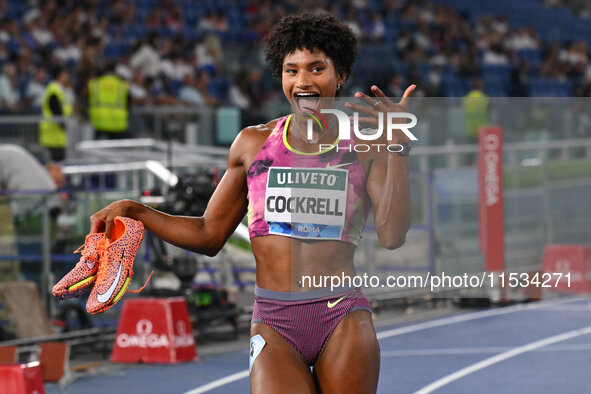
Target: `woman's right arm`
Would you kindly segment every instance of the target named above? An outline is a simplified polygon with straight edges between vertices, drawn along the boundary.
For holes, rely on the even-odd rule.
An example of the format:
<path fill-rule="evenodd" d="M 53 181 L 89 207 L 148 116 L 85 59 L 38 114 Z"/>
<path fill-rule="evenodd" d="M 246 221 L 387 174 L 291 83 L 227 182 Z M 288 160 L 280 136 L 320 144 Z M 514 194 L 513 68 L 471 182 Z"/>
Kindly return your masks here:
<path fill-rule="evenodd" d="M 175 216 L 158 211 L 138 202 L 127 200 L 116 201 L 95 214 L 91 216 L 91 232 L 98 232 L 105 231 L 109 237 L 115 216 L 125 216 L 141 221 L 146 229 L 165 241 L 180 247 L 202 254 L 212 256 L 218 253 L 245 215 L 247 208 L 247 194 L 246 171 L 244 167 L 243 152 L 253 144 L 245 142 L 247 138 L 243 130 L 235 140 L 229 152 L 227 169 L 211 198 L 202 217 Z"/>

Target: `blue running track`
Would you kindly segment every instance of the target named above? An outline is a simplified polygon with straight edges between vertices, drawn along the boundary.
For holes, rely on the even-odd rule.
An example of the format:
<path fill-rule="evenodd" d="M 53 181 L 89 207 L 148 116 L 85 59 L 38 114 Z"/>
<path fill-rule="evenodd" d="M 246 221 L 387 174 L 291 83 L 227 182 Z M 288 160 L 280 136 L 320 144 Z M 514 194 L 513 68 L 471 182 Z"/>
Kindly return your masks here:
<path fill-rule="evenodd" d="M 522 393 L 591 392 L 591 298 L 578 298 L 529 304 L 474 312 L 412 324 L 378 330 L 381 349 L 381 371 L 378 393 Z M 203 357 L 199 362 L 173 365 L 127 365 L 104 372 L 80 378 L 66 387 L 67 394 L 142 393 L 248 393 L 248 352 L 246 342 L 243 350 Z M 47 394 L 61 393 L 57 384 L 46 384 Z"/>

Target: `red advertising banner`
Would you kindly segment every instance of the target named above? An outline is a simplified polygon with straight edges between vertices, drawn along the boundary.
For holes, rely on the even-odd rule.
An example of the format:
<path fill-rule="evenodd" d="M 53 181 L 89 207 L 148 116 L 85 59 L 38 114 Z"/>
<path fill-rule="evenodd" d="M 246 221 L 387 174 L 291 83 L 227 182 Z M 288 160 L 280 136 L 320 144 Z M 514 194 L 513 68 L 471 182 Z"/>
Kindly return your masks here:
<path fill-rule="evenodd" d="M 33 362 L 26 364 L 0 364 L 0 393 L 21 394 L 41 394 L 45 393 L 44 388 L 43 377 L 41 367 L 39 362 Z"/>
<path fill-rule="evenodd" d="M 502 129 L 498 127 L 480 127 L 478 132 L 479 138 L 479 153 L 478 164 L 479 216 L 480 248 L 485 257 L 485 271 L 502 271 L 504 267 L 504 240 L 503 195 L 502 152 Z"/>
<path fill-rule="evenodd" d="M 562 292 L 580 294 L 591 293 L 591 248 L 586 245 L 574 245 L 552 244 L 545 247 L 543 261 L 543 272 L 548 275 L 545 276 L 543 285 L 546 290 L 554 292 Z"/>
<path fill-rule="evenodd" d="M 175 298 L 138 298 L 126 300 L 123 306 L 111 358 L 111 362 L 132 363 L 140 362 L 151 363 L 173 363 L 185 361 L 192 361 L 197 359 L 197 355 L 192 328 L 189 319 L 187 306 L 185 298 L 179 297 Z"/>

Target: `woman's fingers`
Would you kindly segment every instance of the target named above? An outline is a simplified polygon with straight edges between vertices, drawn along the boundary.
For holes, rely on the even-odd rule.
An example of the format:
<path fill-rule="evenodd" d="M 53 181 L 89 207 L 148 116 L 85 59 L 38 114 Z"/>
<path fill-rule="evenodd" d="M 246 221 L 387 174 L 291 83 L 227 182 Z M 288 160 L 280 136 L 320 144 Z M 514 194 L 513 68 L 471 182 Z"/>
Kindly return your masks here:
<path fill-rule="evenodd" d="M 106 221 L 105 226 L 105 234 L 107 238 L 107 239 L 111 240 L 111 232 L 113 225 L 113 219 L 110 219 Z"/>
<path fill-rule="evenodd" d="M 390 106 L 395 104 L 385 95 L 385 94 L 378 86 L 374 85 L 371 88 L 372 91 L 377 98 L 378 101 L 387 106 Z"/>
<path fill-rule="evenodd" d="M 359 117 L 358 122 L 368 124 L 378 127 L 378 113 L 388 111 L 399 111 L 401 110 L 406 111 L 409 101 L 409 99 L 417 85 L 413 84 L 406 89 L 400 102 L 396 104 L 391 101 L 378 86 L 374 85 L 370 88 L 376 97 L 377 98 L 371 97 L 361 92 L 358 92 L 354 95 L 370 107 L 347 102 L 345 106 L 350 109 L 359 113 L 368 115 L 371 117 Z"/>
<path fill-rule="evenodd" d="M 91 216 L 91 233 L 98 232 L 105 232 L 107 236 L 109 236 L 113 225 L 113 221 L 116 216 L 125 216 L 123 213 L 123 201 L 117 201 L 110 204 L 106 207 Z"/>
<path fill-rule="evenodd" d="M 355 97 L 363 101 L 364 103 L 373 108 L 375 107 L 375 103 L 377 102 L 375 98 L 370 97 L 365 94 L 361 92 L 357 92 L 355 95 Z"/>
<path fill-rule="evenodd" d="M 346 103 L 345 106 L 350 109 L 356 112 L 358 112 L 370 115 L 376 115 L 376 110 L 372 108 L 369 108 L 365 106 L 357 104 L 350 103 Z"/>
<path fill-rule="evenodd" d="M 417 86 L 413 84 L 406 89 L 400 102 L 399 101 L 399 105 L 403 106 L 406 109 L 408 105 L 410 96 L 416 87 Z"/>
<path fill-rule="evenodd" d="M 105 223 L 104 220 L 100 219 L 98 215 L 98 213 L 95 214 L 90 217 L 91 225 L 90 233 L 94 233 L 101 232 L 104 230 Z"/>
<path fill-rule="evenodd" d="M 115 217 L 110 217 L 107 213 L 106 217 L 102 215 L 103 211 L 99 211 L 99 212 L 92 216 L 91 217 L 91 228 L 90 233 L 104 232 L 110 238 L 111 231 L 113 224 L 113 218 Z"/>
<path fill-rule="evenodd" d="M 379 127 L 379 123 L 377 118 L 371 117 L 361 117 L 359 118 L 358 119 L 358 123 L 361 124 L 367 124 L 376 127 L 376 128 Z"/>

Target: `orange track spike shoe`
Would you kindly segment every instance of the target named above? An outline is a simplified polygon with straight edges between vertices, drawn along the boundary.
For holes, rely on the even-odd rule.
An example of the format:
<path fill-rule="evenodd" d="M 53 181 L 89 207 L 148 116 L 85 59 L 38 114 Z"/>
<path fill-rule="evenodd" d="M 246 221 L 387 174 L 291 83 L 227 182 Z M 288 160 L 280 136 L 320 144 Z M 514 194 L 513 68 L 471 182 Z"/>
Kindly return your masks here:
<path fill-rule="evenodd" d="M 98 269 L 101 250 L 106 239 L 105 233 L 93 233 L 86 236 L 85 244 L 73 253 L 81 253 L 82 255 L 79 261 L 73 269 L 66 275 L 53 287 L 52 292 L 54 296 L 59 299 L 67 299 L 80 296 L 90 290 L 95 282 Z"/>
<path fill-rule="evenodd" d="M 143 239 L 145 230 L 142 223 L 133 219 L 125 217 L 116 217 L 114 221 L 114 226 L 112 232 L 113 243 L 106 240 L 102 253 L 96 282 L 91 292 L 85 309 L 90 313 L 94 314 L 103 312 L 116 304 L 127 291 L 132 291 L 127 289 L 133 274 L 133 266 L 136 253 Z M 132 292 L 140 292 L 145 286 L 140 289 Z"/>

